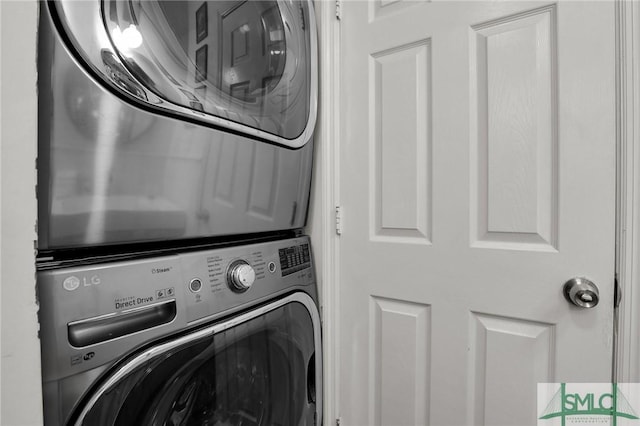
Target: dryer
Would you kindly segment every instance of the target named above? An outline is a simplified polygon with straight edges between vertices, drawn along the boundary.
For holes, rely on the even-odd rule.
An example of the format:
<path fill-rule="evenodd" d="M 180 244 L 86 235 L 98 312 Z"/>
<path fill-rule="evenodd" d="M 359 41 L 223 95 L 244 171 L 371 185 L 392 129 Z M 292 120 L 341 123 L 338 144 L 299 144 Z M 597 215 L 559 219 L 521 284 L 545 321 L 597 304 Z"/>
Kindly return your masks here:
<path fill-rule="evenodd" d="M 317 44 L 314 10 L 310 0 L 260 1 L 52 0 L 42 3 L 39 34 L 39 64 L 38 248 L 41 254 L 60 250 L 117 246 L 119 252 L 137 244 L 172 241 L 188 246 L 193 240 L 234 238 L 238 235 L 276 233 L 304 227 L 308 207 L 317 103 Z"/>
<path fill-rule="evenodd" d="M 175 255 L 39 271 L 38 288 L 41 302 L 40 317 L 42 345 L 45 426 L 70 425 L 104 426 L 121 425 L 322 425 L 322 360 L 320 320 L 317 304 L 315 278 L 308 237 L 300 237 L 272 242 L 179 253 Z"/>

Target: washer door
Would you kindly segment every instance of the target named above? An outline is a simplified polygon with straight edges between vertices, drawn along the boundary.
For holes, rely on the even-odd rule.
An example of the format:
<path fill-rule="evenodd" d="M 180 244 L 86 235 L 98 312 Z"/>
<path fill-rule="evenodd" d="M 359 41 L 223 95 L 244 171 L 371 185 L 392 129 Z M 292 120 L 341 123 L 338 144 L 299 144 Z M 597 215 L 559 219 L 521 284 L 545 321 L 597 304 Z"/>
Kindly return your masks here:
<path fill-rule="evenodd" d="M 72 416 L 70 424 L 93 426 L 106 425 L 308 425 L 321 424 L 322 402 L 322 371 L 319 315 L 312 299 L 304 293 L 296 293 L 284 299 L 246 314 L 150 348 L 134 356 L 109 373 Z"/>
<path fill-rule="evenodd" d="M 298 149 L 310 140 L 316 120 L 317 86 L 317 56 L 315 18 L 310 0 L 277 1 L 215 0 L 204 1 L 116 0 L 91 1 L 57 0 L 52 9 L 59 30 L 65 34 L 68 46 L 88 69 L 114 91 L 142 107 L 173 116 L 185 117 L 191 120 Z"/>

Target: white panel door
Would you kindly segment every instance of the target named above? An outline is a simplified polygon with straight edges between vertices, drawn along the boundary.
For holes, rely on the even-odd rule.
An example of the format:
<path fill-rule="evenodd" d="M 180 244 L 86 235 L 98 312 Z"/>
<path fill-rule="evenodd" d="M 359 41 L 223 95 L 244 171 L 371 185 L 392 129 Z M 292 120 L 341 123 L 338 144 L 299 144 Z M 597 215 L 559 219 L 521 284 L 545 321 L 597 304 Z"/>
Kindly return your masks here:
<path fill-rule="evenodd" d="M 343 1 L 342 38 L 340 189 L 343 230 L 340 240 L 340 414 L 344 425 L 474 424 L 535 425 L 537 382 L 609 382 L 611 378 L 614 280 L 615 164 L 615 11 L 613 2 L 432 2 L 376 1 Z M 600 304 L 588 310 L 571 305 L 563 298 L 562 285 L 572 277 L 586 277 L 600 286 Z"/>

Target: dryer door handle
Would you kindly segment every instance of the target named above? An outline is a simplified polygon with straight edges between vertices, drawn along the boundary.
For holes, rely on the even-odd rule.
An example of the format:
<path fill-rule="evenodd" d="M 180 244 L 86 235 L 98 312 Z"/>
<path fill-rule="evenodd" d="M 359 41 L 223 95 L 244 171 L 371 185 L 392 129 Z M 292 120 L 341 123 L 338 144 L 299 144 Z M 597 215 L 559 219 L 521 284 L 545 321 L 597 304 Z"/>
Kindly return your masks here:
<path fill-rule="evenodd" d="M 84 347 L 127 335 L 170 322 L 176 317 L 176 303 L 174 299 L 163 303 L 127 311 L 121 313 L 75 321 L 68 324 L 68 339 L 70 344 L 75 347 Z"/>

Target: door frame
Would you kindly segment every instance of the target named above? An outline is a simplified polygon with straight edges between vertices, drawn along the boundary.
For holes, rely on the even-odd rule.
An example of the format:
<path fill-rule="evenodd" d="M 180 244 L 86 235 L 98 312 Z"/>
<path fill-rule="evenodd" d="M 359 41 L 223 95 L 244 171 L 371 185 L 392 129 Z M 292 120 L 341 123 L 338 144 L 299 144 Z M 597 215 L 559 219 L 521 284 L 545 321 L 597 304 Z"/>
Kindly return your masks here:
<path fill-rule="evenodd" d="M 622 297 L 616 317 L 617 321 L 617 331 L 614 324 L 614 344 L 617 351 L 614 361 L 614 377 L 620 382 L 640 382 L 640 335 L 640 327 L 638 323 L 640 319 L 640 264 L 640 176 L 640 50 L 640 3 L 633 1 L 616 0 L 616 72 L 617 158 L 616 261 L 616 273 Z"/>
<path fill-rule="evenodd" d="M 315 4 L 318 34 L 318 85 L 318 116 L 315 129 L 314 160 L 311 197 L 307 230 L 313 241 L 313 251 L 320 297 L 320 311 L 323 325 L 324 395 L 324 425 L 334 426 L 340 409 L 339 368 L 340 332 L 339 323 L 339 240 L 336 231 L 336 208 L 339 198 L 340 148 L 340 58 L 341 54 L 340 37 L 340 23 L 336 14 L 340 0 L 315 0 Z"/>
<path fill-rule="evenodd" d="M 340 161 L 341 51 L 340 0 L 317 0 L 315 4 L 319 35 L 319 103 L 313 185 L 313 199 L 311 204 L 309 232 L 313 240 L 321 294 L 325 371 L 324 383 L 325 395 L 325 425 L 340 424 L 340 399 L 339 376 L 340 355 L 339 290 L 340 245 L 337 228 L 348 227 L 349 219 L 348 212 L 337 212 L 336 207 L 340 205 Z M 640 322 L 640 240 L 640 48 L 640 1 L 614 0 L 616 4 L 616 159 L 616 273 L 622 298 L 614 320 L 613 343 L 617 353 L 613 361 L 614 379 L 619 382 L 640 382 Z"/>

